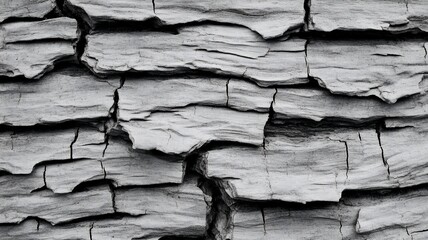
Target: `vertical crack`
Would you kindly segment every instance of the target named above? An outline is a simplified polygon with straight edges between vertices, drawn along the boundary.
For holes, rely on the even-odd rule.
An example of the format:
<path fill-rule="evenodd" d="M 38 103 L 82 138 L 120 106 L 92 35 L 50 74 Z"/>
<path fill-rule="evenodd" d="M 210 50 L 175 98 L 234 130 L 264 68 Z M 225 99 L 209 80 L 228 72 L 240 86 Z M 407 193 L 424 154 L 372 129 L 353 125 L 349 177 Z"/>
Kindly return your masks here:
<path fill-rule="evenodd" d="M 92 232 L 94 225 L 94 223 L 91 223 L 89 230 L 89 236 L 90 240 L 93 240 Z"/>
<path fill-rule="evenodd" d="M 304 46 L 305 62 L 306 66 L 307 74 L 308 79 L 311 79 L 310 72 L 309 64 L 308 59 L 308 46 L 310 41 L 308 40 L 307 39 Z"/>
<path fill-rule="evenodd" d="M 40 227 L 40 223 L 39 219 L 36 219 L 37 224 L 36 229 L 37 233 L 39 231 Z"/>
<path fill-rule="evenodd" d="M 381 137 L 381 131 L 382 127 L 380 123 L 379 122 L 376 126 L 376 131 L 378 139 L 378 143 L 381 151 L 381 155 L 384 166 L 387 168 L 388 180 L 390 176 L 390 168 L 388 163 L 386 159 L 385 158 L 384 154 L 384 150 L 382 146 Z"/>
<path fill-rule="evenodd" d="M 15 132 L 13 132 L 10 134 L 11 142 L 11 149 L 13 152 L 14 148 L 14 140 L 15 136 L 14 138 Z"/>
<path fill-rule="evenodd" d="M 104 166 L 102 161 L 100 160 L 99 160 L 101 167 L 103 171 L 103 179 L 106 179 L 106 174 L 107 176 L 106 171 L 106 170 Z"/>
<path fill-rule="evenodd" d="M 153 13 L 156 14 L 156 9 L 155 0 L 152 0 L 152 3 Z"/>
<path fill-rule="evenodd" d="M 76 141 L 77 141 L 79 133 L 79 128 L 77 128 L 75 132 L 75 137 L 70 145 L 70 159 L 73 160 L 73 146 Z"/>
<path fill-rule="evenodd" d="M 344 143 L 346 152 L 346 179 L 348 179 L 349 167 L 349 150 L 347 141 L 339 140 L 339 142 Z M 360 139 L 361 141 L 361 138 Z"/>
<path fill-rule="evenodd" d="M 102 158 L 106 157 L 105 156 L 105 154 L 107 150 L 109 143 L 110 136 L 109 135 L 105 133 L 105 147 L 102 154 Z"/>
<path fill-rule="evenodd" d="M 263 224 L 264 235 L 266 235 L 267 231 L 266 233 L 266 223 L 264 209 L 265 208 L 261 207 L 261 212 Z"/>
<path fill-rule="evenodd" d="M 424 43 L 422 46 L 424 50 L 425 53 L 424 58 L 427 59 L 428 53 L 427 47 L 427 43 Z"/>
<path fill-rule="evenodd" d="M 47 170 L 47 166 L 45 164 L 44 169 L 43 175 L 44 187 L 42 188 L 47 188 L 46 174 Z"/>
<path fill-rule="evenodd" d="M 339 230 L 341 237 L 342 240 L 344 239 L 344 238 L 342 230 L 343 226 L 342 221 L 343 220 L 339 219 L 339 225 L 340 223 Z"/>
<path fill-rule="evenodd" d="M 309 29 L 309 25 L 312 24 L 311 16 L 310 14 L 311 4 L 311 0 L 305 0 L 304 2 L 304 6 L 303 6 L 305 11 L 304 22 L 304 29 L 302 30 L 307 31 Z"/>
<path fill-rule="evenodd" d="M 272 97 L 272 99 L 269 110 L 269 114 L 268 119 L 266 123 L 264 128 L 263 139 L 262 148 L 263 146 L 264 152 L 266 149 L 266 130 L 267 126 L 270 121 L 274 116 L 274 112 L 273 105 L 275 103 L 277 92 L 278 94 L 278 90 L 279 89 L 275 88 L 275 92 Z"/>
<path fill-rule="evenodd" d="M 117 211 L 115 199 L 116 197 L 115 192 L 112 186 L 110 184 L 110 189 L 112 200 L 112 206 L 114 213 L 117 213 Z"/>
<path fill-rule="evenodd" d="M 229 107 L 229 89 L 230 77 L 227 81 L 226 86 L 226 95 L 227 99 L 226 103 L 226 107 Z"/>

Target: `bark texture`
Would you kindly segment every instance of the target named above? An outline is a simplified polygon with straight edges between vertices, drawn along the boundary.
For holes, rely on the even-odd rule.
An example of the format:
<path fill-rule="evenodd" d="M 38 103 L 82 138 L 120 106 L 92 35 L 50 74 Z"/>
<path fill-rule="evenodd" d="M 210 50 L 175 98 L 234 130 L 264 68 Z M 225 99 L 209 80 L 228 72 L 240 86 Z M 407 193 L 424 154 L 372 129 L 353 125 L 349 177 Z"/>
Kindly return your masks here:
<path fill-rule="evenodd" d="M 133 239 L 162 240 L 202 239 L 213 240 L 289 240 L 314 239 L 336 240 L 428 239 L 428 233 L 428 2 L 423 0 L 266 0 L 199 1 L 193 0 L 5 0 L 0 2 L 0 189 L 0 240 L 129 240 Z"/>

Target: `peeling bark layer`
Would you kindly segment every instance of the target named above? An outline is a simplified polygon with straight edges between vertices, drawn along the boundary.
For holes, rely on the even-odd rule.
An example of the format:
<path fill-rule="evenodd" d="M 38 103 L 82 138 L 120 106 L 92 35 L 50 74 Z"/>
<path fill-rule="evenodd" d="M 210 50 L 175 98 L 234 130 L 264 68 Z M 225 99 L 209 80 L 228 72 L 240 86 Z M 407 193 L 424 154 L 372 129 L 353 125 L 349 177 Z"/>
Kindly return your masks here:
<path fill-rule="evenodd" d="M 40 124 L 48 124 L 82 120 L 87 120 L 107 117 L 110 109 L 114 103 L 113 97 L 116 88 L 120 86 L 119 78 L 99 79 L 80 69 L 74 68 L 68 68 L 63 70 L 51 73 L 39 80 L 30 82 L 24 81 L 15 81 L 0 84 L 0 111 L 2 118 L 0 123 L 15 126 L 30 126 Z"/>
<path fill-rule="evenodd" d="M 69 18 L 58 18 L 45 20 L 38 22 L 19 22 L 0 24 L 0 76 L 14 77 L 19 76 L 23 76 L 26 78 L 40 78 L 46 72 L 52 69 L 55 63 L 61 60 L 73 57 L 75 53 L 73 43 L 78 37 L 77 21 Z"/>
<path fill-rule="evenodd" d="M 428 43 L 424 40 L 389 41 L 379 40 L 363 40 L 359 41 L 355 40 L 350 41 L 314 41 L 308 45 L 307 56 L 308 54 L 309 75 L 317 79 L 320 84 L 332 92 L 338 94 L 362 96 L 376 96 L 389 103 L 394 103 L 400 98 L 415 94 L 419 94 L 427 91 L 426 87 L 422 82 L 428 78 L 428 67 L 424 46 Z"/>
<path fill-rule="evenodd" d="M 175 25 L 195 22 L 212 21 L 222 23 L 241 25 L 246 27 L 260 34 L 265 38 L 279 37 L 288 32 L 303 26 L 304 15 L 304 1 L 278 1 L 274 0 L 264 1 L 257 0 L 245 1 L 240 0 L 236 1 L 228 1 L 222 0 L 213 2 L 206 0 L 202 1 L 188 0 L 184 1 L 170 0 L 143 1 L 133 0 L 120 1 L 82 0 L 66 0 L 67 7 L 77 10 L 84 10 L 88 23 L 93 26 L 100 23 L 118 21 L 131 21 L 140 22 L 155 18 L 159 19 L 163 25 Z"/>
<path fill-rule="evenodd" d="M 333 0 L 312 0 L 310 5 L 312 23 L 310 28 L 314 30 L 330 32 L 336 30 L 357 31 L 372 30 L 394 32 L 398 32 L 416 30 L 426 32 L 428 31 L 427 12 L 428 14 L 428 3 L 423 0 L 391 0 L 381 1 L 359 0 L 355 1 L 351 0 L 347 0 L 338 2 Z"/>
<path fill-rule="evenodd" d="M 90 67 L 97 74 L 108 74 L 120 72 L 146 72 L 175 73 L 189 70 L 209 72 L 224 75 L 248 78 L 263 86 L 276 85 L 286 85 L 307 83 L 307 75 L 304 49 L 305 41 L 300 39 L 284 40 L 273 42 L 267 42 L 248 29 L 229 26 L 205 25 L 204 26 L 182 27 L 177 35 L 161 32 L 133 32 L 121 33 L 111 32 L 90 34 L 87 38 L 88 44 L 82 57 L 82 61 Z"/>
<path fill-rule="evenodd" d="M 152 114 L 144 121 L 139 121 L 121 122 L 120 125 L 129 135 L 133 143 L 134 149 L 147 150 L 156 150 L 170 154 L 187 154 L 203 145 L 212 141 L 228 141 L 261 146 L 263 143 L 263 134 L 264 126 L 268 118 L 268 114 L 250 112 L 246 113 L 227 109 L 207 107 L 188 107 L 170 112 L 157 112 Z"/>
<path fill-rule="evenodd" d="M 54 0 L 16 0 L 12 1 L 0 1 L 0 22 L 12 18 L 42 18 L 54 9 L 56 5 Z"/>

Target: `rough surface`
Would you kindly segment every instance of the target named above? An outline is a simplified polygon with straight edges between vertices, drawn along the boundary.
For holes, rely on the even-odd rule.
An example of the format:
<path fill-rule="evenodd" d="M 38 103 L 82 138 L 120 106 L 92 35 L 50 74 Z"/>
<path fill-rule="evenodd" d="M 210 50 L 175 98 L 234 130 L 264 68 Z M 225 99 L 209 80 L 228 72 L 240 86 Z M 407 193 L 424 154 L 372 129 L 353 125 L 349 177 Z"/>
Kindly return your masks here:
<path fill-rule="evenodd" d="M 73 57 L 75 50 L 73 45 L 78 36 L 77 21 L 70 18 L 57 18 L 45 20 L 38 22 L 17 22 L 0 24 L 0 76 L 14 77 L 19 76 L 23 76 L 26 78 L 40 78 L 46 72 L 52 69 L 55 63 L 61 60 Z"/>
<path fill-rule="evenodd" d="M 45 175 L 47 187 L 57 193 L 65 193 L 72 192 L 79 184 L 96 180 L 110 180 L 116 186 L 137 186 L 174 183 L 178 184 L 182 182 L 185 166 L 182 158 L 133 150 L 128 142 L 118 138 L 109 139 L 107 149 L 104 144 L 94 145 L 91 150 L 84 149 L 82 150 L 74 148 L 74 153 L 77 151 L 82 152 L 80 156 L 83 160 L 66 163 L 47 165 Z M 101 134 L 91 130 L 90 134 Z"/>
<path fill-rule="evenodd" d="M 137 240 L 279 240 L 423 240 L 428 239 L 428 150 L 428 23 L 426 0 L 281 0 L 220 0 L 216 1 L 176 0 L 0 0 L 0 240 Z"/>
<path fill-rule="evenodd" d="M 367 0 L 346 0 L 342 1 L 326 0 L 312 0 L 310 8 L 311 14 L 311 23 L 310 28 L 317 31 L 324 31 L 328 32 L 336 30 L 344 31 L 368 31 L 373 30 L 377 31 L 400 32 L 414 30 L 428 32 L 428 23 L 427 18 L 428 14 L 428 3 L 423 0 L 379 0 L 375 1 Z"/>
<path fill-rule="evenodd" d="M 29 126 L 39 124 L 59 123 L 70 121 L 84 120 L 102 118 L 106 118 L 114 102 L 113 97 L 115 89 L 120 86 L 119 78 L 99 79 L 85 71 L 75 68 L 68 68 L 63 70 L 54 72 L 39 80 L 33 82 L 21 81 L 14 81 L 0 84 L 0 104 L 1 124 L 17 126 Z"/>
<path fill-rule="evenodd" d="M 158 18 L 163 25 L 175 25 L 195 22 L 212 21 L 222 23 L 241 25 L 246 27 L 260 34 L 265 38 L 279 37 L 288 32 L 303 26 L 304 14 L 304 0 L 292 1 L 283 1 L 271 0 L 267 1 L 253 0 L 248 1 L 238 0 L 230 1 L 222 0 L 213 2 L 206 0 L 201 1 L 191 0 L 182 1 L 174 0 L 141 1 L 137 0 L 115 1 L 89 0 L 67 0 L 67 6 L 73 9 L 78 10 L 82 9 L 86 14 L 86 19 L 90 25 L 95 25 L 99 23 L 117 21 L 129 21 L 142 22 L 154 18 Z"/>
<path fill-rule="evenodd" d="M 22 18 L 42 18 L 50 12 L 53 11 L 56 5 L 54 0 L 21 0 L 7 1 L 5 0 L 0 2 L 0 23 L 8 19 L 13 18 L 19 19 Z"/>
<path fill-rule="evenodd" d="M 281 119 L 303 118 L 318 121 L 325 119 L 338 119 L 356 122 L 361 122 L 377 120 L 384 118 L 415 118 L 426 117 L 428 112 L 428 106 L 427 104 L 428 98 L 427 94 L 418 95 L 407 98 L 394 104 L 388 104 L 376 99 L 351 97 L 330 94 L 326 91 L 315 89 L 279 89 L 273 105 L 273 109 L 276 114 L 276 118 Z"/>
<path fill-rule="evenodd" d="M 305 128 L 291 125 L 283 128 L 272 127 L 267 138 L 265 148 L 235 147 L 209 151 L 201 159 L 205 175 L 210 178 L 223 179 L 222 185 L 229 196 L 236 199 L 259 200 L 278 200 L 304 203 L 314 201 L 323 201 L 338 202 L 343 191 L 347 189 L 359 190 L 385 188 L 396 188 L 400 180 L 410 186 L 419 184 L 423 176 L 418 176 L 413 179 L 390 178 L 387 169 L 382 160 L 382 150 L 378 144 L 378 139 L 375 129 L 349 129 L 345 128 L 331 129 L 319 127 L 315 128 L 309 127 Z M 410 174 L 413 166 L 412 162 L 403 162 L 403 175 Z M 310 130 L 311 134 L 305 131 Z"/>
<path fill-rule="evenodd" d="M 287 85 L 303 83 L 307 82 L 307 72 L 304 53 L 305 41 L 301 39 L 283 40 L 272 42 L 266 42 L 256 34 L 247 29 L 233 26 L 209 25 L 186 27 L 179 29 L 179 34 L 174 34 L 162 32 L 133 32 L 119 33 L 115 32 L 97 33 L 92 34 L 87 37 L 88 44 L 82 57 L 82 61 L 90 67 L 95 73 L 104 74 L 123 72 L 153 72 L 174 73 L 188 70 L 209 72 L 224 75 L 247 78 L 254 81 L 263 86 L 276 85 Z"/>
<path fill-rule="evenodd" d="M 419 94 L 428 90 L 427 85 L 422 83 L 428 78 L 428 65 L 424 48 L 427 42 L 423 40 L 389 41 L 381 40 L 354 40 L 350 41 L 316 41 L 309 43 L 307 51 L 309 71 L 309 75 L 317 79 L 320 84 L 325 87 L 333 93 L 340 94 L 362 96 L 376 96 L 389 103 L 394 103 L 400 98 L 415 94 Z"/>
<path fill-rule="evenodd" d="M 263 134 L 264 126 L 268 118 L 268 114 L 248 112 L 245 113 L 222 108 L 202 107 L 190 107 L 169 112 L 157 112 L 152 114 L 144 121 L 133 121 L 120 123 L 121 127 L 128 133 L 133 143 L 134 149 L 147 150 L 156 150 L 171 154 L 187 154 L 203 145 L 212 141 L 226 141 L 237 142 L 261 146 L 263 143 Z"/>

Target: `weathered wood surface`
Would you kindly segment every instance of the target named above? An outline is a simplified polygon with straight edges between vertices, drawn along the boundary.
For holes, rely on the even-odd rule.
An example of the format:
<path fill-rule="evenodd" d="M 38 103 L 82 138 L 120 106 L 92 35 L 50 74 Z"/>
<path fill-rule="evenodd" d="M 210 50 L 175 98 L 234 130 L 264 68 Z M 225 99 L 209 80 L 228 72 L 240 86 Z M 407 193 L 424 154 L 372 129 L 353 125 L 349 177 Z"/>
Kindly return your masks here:
<path fill-rule="evenodd" d="M 0 240 L 74 240 L 137 239 L 160 240 L 176 239 L 239 240 L 315 239 L 338 240 L 427 239 L 428 127 L 427 2 L 422 0 L 376 0 L 249 1 L 103 0 L 4 0 L 0 5 Z"/>
<path fill-rule="evenodd" d="M 353 129 L 303 128 L 290 125 L 283 128 L 274 127 L 269 131 L 264 148 L 236 147 L 209 151 L 201 159 L 201 170 L 207 177 L 217 179 L 224 179 L 221 185 L 230 197 L 237 199 L 258 200 L 278 200 L 304 203 L 314 201 L 339 201 L 342 193 L 345 189 L 360 189 L 394 188 L 398 185 L 395 179 L 389 179 L 387 169 L 384 165 L 377 135 L 375 129 Z M 410 181 L 408 185 L 414 185 L 420 183 Z M 405 168 L 407 174 L 411 169 Z"/>
<path fill-rule="evenodd" d="M 0 2 L 0 23 L 8 19 L 15 18 L 15 19 L 24 18 L 42 18 L 50 12 L 53 11 L 56 5 L 54 0 L 19 0 L 7 1 L 5 0 Z"/>
<path fill-rule="evenodd" d="M 2 196 L 1 199 L 0 223 L 18 223 L 29 217 L 37 217 L 45 220 L 53 224 L 62 223 L 81 218 L 112 213 L 114 212 L 112 198 L 112 194 L 107 186 L 94 188 L 87 191 L 74 193 L 65 195 L 56 195 L 48 190 L 40 191 L 27 194 L 8 196 Z"/>
<path fill-rule="evenodd" d="M 75 11 L 83 10 L 85 13 L 85 20 L 92 26 L 103 22 L 126 21 L 131 21 L 140 22 L 155 18 L 159 19 L 163 25 L 173 25 L 209 21 L 230 24 L 242 25 L 260 34 L 265 38 L 272 38 L 280 36 L 303 26 L 305 13 L 303 0 L 293 0 L 284 1 L 270 0 L 266 1 L 254 0 L 247 1 L 239 0 L 230 1 L 222 0 L 213 2 L 206 0 L 201 1 L 191 0 L 182 1 L 174 0 L 158 0 L 154 1 L 146 0 L 142 1 L 136 0 L 117 1 L 87 0 L 67 0 L 65 5 Z"/>
<path fill-rule="evenodd" d="M 373 30 L 377 31 L 400 32 L 413 30 L 427 32 L 428 28 L 427 15 L 428 17 L 428 3 L 423 0 L 387 0 L 383 1 L 359 0 L 346 0 L 342 1 L 326 0 L 312 0 L 310 8 L 311 18 L 310 30 L 323 31 L 329 32 L 334 30 L 347 31 L 369 31 Z"/>
<path fill-rule="evenodd" d="M 36 81 L 17 81 L 2 83 L 0 85 L 0 124 L 16 126 L 30 126 L 38 124 L 44 124 L 59 123 L 71 121 L 95 119 L 107 117 L 114 102 L 113 97 L 115 89 L 120 86 L 119 78 L 99 79 L 89 73 L 78 68 L 68 68 L 63 70 L 51 73 Z"/>
<path fill-rule="evenodd" d="M 74 43 L 78 37 L 78 31 L 76 19 L 66 18 L 57 18 L 55 19 L 49 19 L 37 22 L 16 22 L 0 24 L 0 76 L 14 77 L 21 76 L 28 78 L 39 78 L 45 73 L 53 69 L 55 63 L 62 60 L 71 58 L 75 55 Z"/>
<path fill-rule="evenodd" d="M 139 121 L 121 122 L 120 125 L 129 135 L 135 149 L 146 150 L 157 150 L 169 154 L 187 154 L 203 145 L 212 141 L 227 141 L 236 142 L 261 146 L 263 143 L 264 126 L 268 118 L 268 114 L 249 112 L 240 112 L 223 108 L 218 108 L 198 106 L 194 106 L 176 110 L 171 112 L 159 112 L 153 113 L 144 121 Z"/>
<path fill-rule="evenodd" d="M 87 36 L 88 43 L 82 57 L 82 61 L 98 74 L 108 74 L 122 72 L 145 72 L 174 73 L 186 71 L 200 71 L 250 79 L 263 86 L 276 85 L 286 85 L 307 83 L 307 72 L 305 60 L 305 40 L 299 39 L 280 40 L 273 42 L 266 42 L 255 33 L 241 27 L 213 25 L 185 27 L 179 29 L 179 34 L 174 34 L 162 32 L 127 32 L 123 33 L 111 32 L 95 33 Z"/>
<path fill-rule="evenodd" d="M 276 114 L 276 118 L 281 119 L 302 118 L 316 121 L 320 121 L 324 119 L 337 119 L 357 122 L 361 122 L 377 120 L 385 118 L 404 118 L 409 119 L 426 117 L 428 112 L 428 95 L 426 94 L 412 96 L 394 104 L 388 104 L 376 99 L 351 97 L 330 94 L 329 92 L 317 89 L 299 88 L 294 89 L 278 89 L 273 105 L 273 109 Z"/>
<path fill-rule="evenodd" d="M 173 183 L 178 184 L 182 182 L 184 174 L 185 165 L 182 158 L 157 154 L 136 151 L 131 148 L 131 143 L 126 142 L 118 138 L 109 139 L 107 149 L 103 152 L 106 145 L 94 145 L 92 149 L 99 149 L 92 154 L 88 151 L 83 152 L 81 155 L 82 160 L 67 163 L 51 164 L 46 166 L 46 183 L 47 187 L 57 193 L 66 193 L 71 192 L 79 185 L 85 182 L 107 179 L 111 181 L 114 186 L 136 186 L 151 185 Z M 93 131 L 89 134 L 98 134 Z"/>
<path fill-rule="evenodd" d="M 427 41 L 421 39 L 419 40 L 404 40 L 396 41 L 378 40 L 314 41 L 309 43 L 307 51 L 307 57 L 309 69 L 309 75 L 317 79 L 320 84 L 335 94 L 342 94 L 356 96 L 376 96 L 389 103 L 394 103 L 400 98 L 416 94 L 424 93 L 428 88 L 423 83 L 428 77 L 428 66 L 425 48 Z"/>
<path fill-rule="evenodd" d="M 229 230 L 233 240 L 244 239 L 280 239 L 284 237 L 288 239 L 359 239 L 418 239 L 426 228 L 426 211 L 424 202 L 427 196 L 426 190 L 418 190 L 400 194 L 346 196 L 339 205 L 324 204 L 312 206 L 278 206 L 274 207 L 266 206 L 257 207 L 246 204 L 237 204 L 231 214 L 232 228 Z"/>
<path fill-rule="evenodd" d="M 271 104 L 275 90 L 270 88 L 261 88 L 253 83 L 242 81 L 237 79 L 205 78 L 188 78 L 166 79 L 130 78 L 126 78 L 125 84 L 118 90 L 119 98 L 119 115 L 120 119 L 125 121 L 147 119 L 152 112 L 167 111 L 174 111 L 175 108 L 181 108 L 194 105 L 203 106 L 227 107 L 241 111 L 255 111 L 268 113 Z M 152 95 L 158 96 L 152 99 Z"/>

